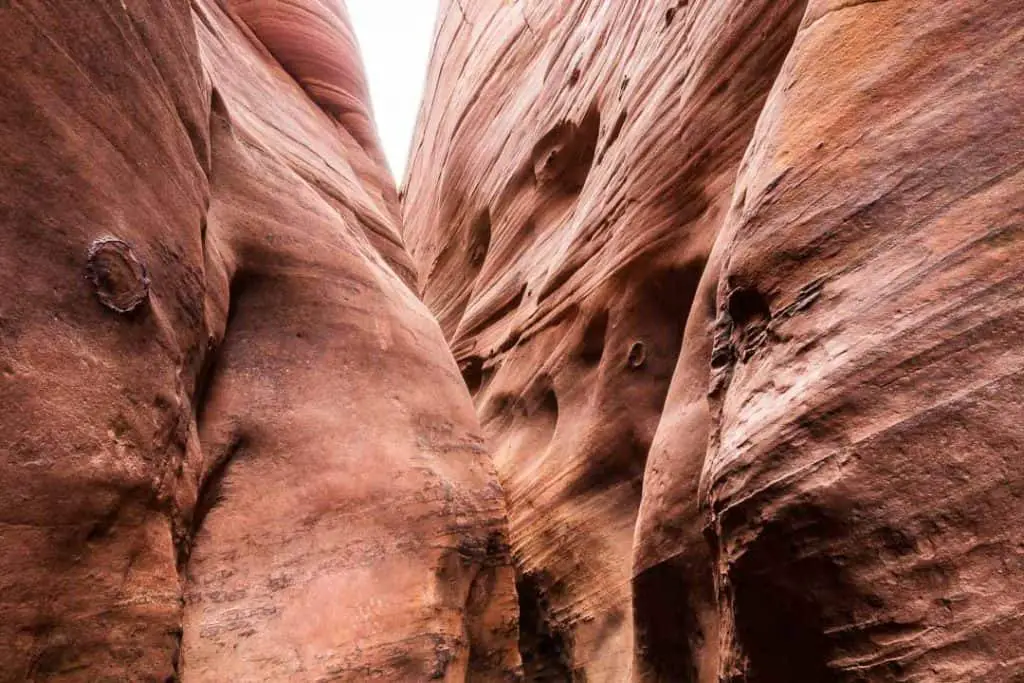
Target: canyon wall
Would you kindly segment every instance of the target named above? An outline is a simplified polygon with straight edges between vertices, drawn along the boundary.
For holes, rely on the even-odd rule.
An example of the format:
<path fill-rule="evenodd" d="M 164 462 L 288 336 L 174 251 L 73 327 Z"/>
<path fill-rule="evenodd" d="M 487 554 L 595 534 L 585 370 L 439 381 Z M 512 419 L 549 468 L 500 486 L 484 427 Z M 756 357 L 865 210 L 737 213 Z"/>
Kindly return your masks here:
<path fill-rule="evenodd" d="M 404 236 L 419 270 L 418 290 L 441 324 L 476 404 L 508 503 L 521 614 L 520 647 L 527 679 L 556 681 L 1012 681 L 1024 672 L 1024 409 L 1024 260 L 1024 4 L 1010 0 L 727 0 L 444 1 L 403 200 Z"/>
<path fill-rule="evenodd" d="M 396 193 L 378 144 L 356 41 L 342 0 L 16 0 L 0 4 L 4 95 L 0 105 L 0 454 L 0 681 L 456 680 L 614 681 L 1016 681 L 1024 670 L 1024 409 L 1024 264 L 1024 6 L 1012 0 L 615 0 L 443 0 L 405 194 Z"/>
<path fill-rule="evenodd" d="M 0 681 L 500 680 L 517 672 L 515 601 L 504 504 L 471 402 L 439 327 L 411 289 L 415 271 L 400 237 L 398 198 L 377 142 L 355 41 L 341 0 L 129 0 L 0 2 L 4 96 L 0 102 L 0 283 L 0 435 Z"/>

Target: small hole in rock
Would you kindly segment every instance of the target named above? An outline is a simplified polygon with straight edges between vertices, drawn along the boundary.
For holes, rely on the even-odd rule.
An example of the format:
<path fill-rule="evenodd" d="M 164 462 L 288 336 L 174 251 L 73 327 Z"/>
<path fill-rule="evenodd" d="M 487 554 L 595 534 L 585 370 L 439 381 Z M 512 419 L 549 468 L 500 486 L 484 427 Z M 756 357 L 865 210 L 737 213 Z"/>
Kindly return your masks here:
<path fill-rule="evenodd" d="M 490 245 L 491 235 L 491 223 L 490 212 L 485 209 L 476 219 L 470 229 L 468 249 L 468 260 L 471 267 L 475 269 L 481 268 L 486 259 Z"/>
<path fill-rule="evenodd" d="M 463 378 L 471 394 L 476 392 L 480 389 L 483 379 L 483 358 L 479 356 L 471 356 L 462 362 L 459 367 Z"/>
<path fill-rule="evenodd" d="M 609 319 L 608 311 L 602 311 L 591 319 L 584 330 L 580 351 L 580 357 L 587 365 L 595 365 L 600 362 L 603 354 Z"/>
<path fill-rule="evenodd" d="M 713 348 L 710 363 L 711 369 L 718 369 L 727 366 L 733 358 L 733 350 L 731 344 L 725 343 L 720 343 Z"/>
<path fill-rule="evenodd" d="M 755 320 L 771 320 L 770 310 L 766 301 L 756 290 L 748 288 L 737 288 L 730 293 L 727 306 L 729 315 L 735 325 L 742 327 Z"/>
<path fill-rule="evenodd" d="M 639 341 L 635 341 L 630 347 L 627 356 L 627 363 L 628 367 L 635 370 L 643 367 L 646 361 L 646 348 L 643 342 Z"/>

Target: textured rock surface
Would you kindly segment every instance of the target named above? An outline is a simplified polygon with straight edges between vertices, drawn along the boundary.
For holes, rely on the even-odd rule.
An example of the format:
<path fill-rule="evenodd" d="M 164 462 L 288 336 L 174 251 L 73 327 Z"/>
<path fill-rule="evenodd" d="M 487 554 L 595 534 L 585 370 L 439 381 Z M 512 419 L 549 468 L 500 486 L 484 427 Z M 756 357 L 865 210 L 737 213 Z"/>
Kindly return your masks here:
<path fill-rule="evenodd" d="M 509 2 L 444 2 L 404 200 L 405 238 L 419 267 L 421 293 L 441 323 L 476 401 L 507 497 L 522 606 L 521 647 L 527 676 L 538 680 L 793 681 L 1011 681 L 1024 672 L 1024 471 L 1022 452 L 1024 214 L 1024 7 L 1019 2 L 790 0 Z"/>
<path fill-rule="evenodd" d="M 0 103 L 0 438 L 0 680 L 505 680 L 520 668 L 512 556 L 516 557 L 522 667 L 530 681 L 1018 681 L 1024 673 L 1024 475 L 1019 459 L 1024 439 L 1024 303 L 1024 8 L 1014 1 L 820 0 L 614 1 L 445 0 L 406 195 L 401 210 L 377 144 L 355 41 L 341 0 L 19 1 L 0 5 L 4 97 Z"/>
<path fill-rule="evenodd" d="M 0 680 L 167 681 L 362 680 L 497 679 L 518 668 L 514 597 L 503 502 L 468 395 L 438 326 L 410 289 L 413 269 L 399 237 L 397 195 L 384 167 L 367 108 L 361 68 L 342 2 L 236 2 L 151 0 L 68 2 L 25 0 L 0 6 L 4 96 L 0 102 L 0 292 L 0 435 Z"/>

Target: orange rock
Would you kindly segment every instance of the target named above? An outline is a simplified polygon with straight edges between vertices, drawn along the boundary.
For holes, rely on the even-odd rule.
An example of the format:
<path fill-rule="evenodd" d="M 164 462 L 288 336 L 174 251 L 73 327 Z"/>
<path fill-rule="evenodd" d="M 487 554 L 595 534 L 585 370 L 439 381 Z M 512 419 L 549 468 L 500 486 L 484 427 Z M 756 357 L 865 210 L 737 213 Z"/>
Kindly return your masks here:
<path fill-rule="evenodd" d="M 98 0 L 61 6 L 29 1 L 0 10 L 5 59 L 0 193 L 5 251 L 2 354 L 4 460 L 0 464 L 0 680 L 354 680 L 497 679 L 517 672 L 515 601 L 504 504 L 467 391 L 436 322 L 406 284 L 415 278 L 400 235 L 397 199 L 369 119 L 362 70 L 343 8 L 332 3 L 243 3 Z"/>
<path fill-rule="evenodd" d="M 420 271 L 420 291 L 442 325 L 474 396 L 509 504 L 522 614 L 521 650 L 528 679 L 602 681 L 1016 680 L 1024 651 L 1021 468 L 1022 319 L 1024 178 L 1024 8 L 1016 2 L 771 0 L 704 2 L 449 2 L 444 5 L 404 199 L 405 236 Z"/>
<path fill-rule="evenodd" d="M 0 681 L 518 680 L 657 681 L 1018 681 L 1024 670 L 1023 451 L 1024 334 L 1024 88 L 1024 7 L 1014 2 L 781 0 L 445 1 L 402 207 L 380 150 L 345 4 L 331 0 L 96 0 L 72 4 L 25 0 L 0 7 L 4 97 L 0 102 L 0 389 Z"/>

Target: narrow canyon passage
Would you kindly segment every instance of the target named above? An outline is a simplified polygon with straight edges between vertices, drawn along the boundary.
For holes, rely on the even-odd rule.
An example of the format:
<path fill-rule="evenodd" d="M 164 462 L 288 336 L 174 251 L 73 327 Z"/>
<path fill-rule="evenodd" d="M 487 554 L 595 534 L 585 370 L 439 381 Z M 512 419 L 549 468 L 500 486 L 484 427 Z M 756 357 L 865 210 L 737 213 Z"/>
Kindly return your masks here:
<path fill-rule="evenodd" d="M 416 134 L 399 192 L 379 141 L 358 42 L 344 0 L 16 0 L 0 5 L 3 56 L 0 140 L 0 294 L 0 681 L 624 681 L 793 683 L 839 681 L 1018 681 L 1024 673 L 1024 427 L 1024 264 L 1024 4 L 965 0 L 441 0 Z"/>

